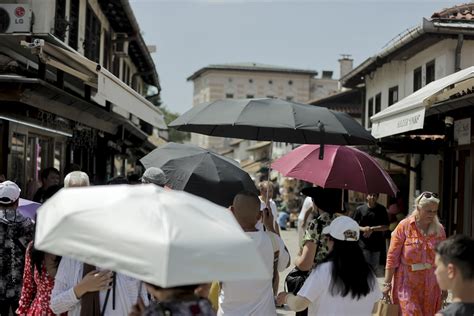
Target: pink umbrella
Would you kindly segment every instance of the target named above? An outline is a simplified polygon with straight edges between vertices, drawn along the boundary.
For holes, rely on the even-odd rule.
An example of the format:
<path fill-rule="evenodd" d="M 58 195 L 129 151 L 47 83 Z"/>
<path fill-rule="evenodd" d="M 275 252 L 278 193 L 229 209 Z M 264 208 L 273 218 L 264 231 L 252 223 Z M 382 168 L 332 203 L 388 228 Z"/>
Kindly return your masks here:
<path fill-rule="evenodd" d="M 366 193 L 384 193 L 395 196 L 398 190 L 397 187 L 391 178 L 375 159 L 366 153 L 355 148 L 335 145 L 325 145 L 324 150 L 324 159 L 319 159 L 320 145 L 302 145 L 277 160 L 272 164 L 272 168 L 280 172 L 285 176 L 291 177 L 313 183 L 324 188 L 333 188 L 346 189 Z"/>

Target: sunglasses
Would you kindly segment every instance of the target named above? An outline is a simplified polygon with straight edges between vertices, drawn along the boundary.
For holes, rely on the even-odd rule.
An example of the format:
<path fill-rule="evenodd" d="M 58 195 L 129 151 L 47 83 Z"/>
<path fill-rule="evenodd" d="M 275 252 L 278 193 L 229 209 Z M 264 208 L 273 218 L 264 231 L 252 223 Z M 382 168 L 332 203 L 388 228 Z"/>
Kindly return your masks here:
<path fill-rule="evenodd" d="M 428 199 L 432 197 L 437 198 L 439 198 L 439 195 L 436 193 L 425 191 L 427 192 L 424 192 L 421 194 L 423 197 Z"/>

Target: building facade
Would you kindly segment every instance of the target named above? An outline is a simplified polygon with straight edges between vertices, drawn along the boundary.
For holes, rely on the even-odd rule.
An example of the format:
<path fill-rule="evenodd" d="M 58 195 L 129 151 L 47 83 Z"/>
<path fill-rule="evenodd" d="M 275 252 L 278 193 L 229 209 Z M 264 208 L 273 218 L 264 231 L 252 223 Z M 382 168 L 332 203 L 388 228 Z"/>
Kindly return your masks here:
<path fill-rule="evenodd" d="M 160 90 L 159 79 L 152 58 L 144 41 L 128 1 L 78 0 L 8 1 L 0 0 L 0 119 L 0 138 L 1 142 L 0 171 L 7 178 L 19 183 L 25 196 L 29 197 L 39 184 L 39 171 L 47 167 L 57 167 L 63 176 L 68 170 L 79 168 L 88 173 L 94 183 L 104 183 L 113 176 L 130 174 L 138 171 L 137 159 L 147 153 L 163 140 L 166 128 L 161 111 L 146 98 L 153 90 L 156 98 Z"/>
<path fill-rule="evenodd" d="M 472 3 L 443 10 L 432 15 L 431 19 L 423 19 L 422 24 L 404 33 L 383 51 L 368 59 L 343 78 L 343 85 L 354 88 L 363 86 L 364 92 L 364 106 L 363 123 L 379 141 L 380 149 L 372 154 L 383 160 L 401 190 L 406 207 L 411 210 L 415 196 L 424 191 L 437 192 L 441 194 L 441 217 L 449 233 L 456 233 L 474 234 L 474 226 L 472 202 L 472 144 L 469 130 L 467 140 L 460 144 L 456 139 L 454 125 L 461 126 L 465 129 L 469 128 L 473 108 L 469 93 L 473 87 L 459 91 L 425 109 L 431 88 L 438 86 L 445 77 L 474 65 L 474 25 L 473 20 L 474 6 Z M 422 100 L 418 107 L 405 112 L 398 109 L 412 100 Z"/>

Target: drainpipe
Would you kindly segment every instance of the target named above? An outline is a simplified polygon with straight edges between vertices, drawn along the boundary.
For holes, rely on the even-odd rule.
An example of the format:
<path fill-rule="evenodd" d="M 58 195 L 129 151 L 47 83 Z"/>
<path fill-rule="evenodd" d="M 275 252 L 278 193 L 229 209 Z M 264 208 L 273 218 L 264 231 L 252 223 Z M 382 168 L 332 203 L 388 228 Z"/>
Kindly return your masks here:
<path fill-rule="evenodd" d="M 463 44 L 464 36 L 463 34 L 458 34 L 458 39 L 456 48 L 455 53 L 455 72 L 461 70 L 460 63 L 461 65 L 461 52 Z"/>

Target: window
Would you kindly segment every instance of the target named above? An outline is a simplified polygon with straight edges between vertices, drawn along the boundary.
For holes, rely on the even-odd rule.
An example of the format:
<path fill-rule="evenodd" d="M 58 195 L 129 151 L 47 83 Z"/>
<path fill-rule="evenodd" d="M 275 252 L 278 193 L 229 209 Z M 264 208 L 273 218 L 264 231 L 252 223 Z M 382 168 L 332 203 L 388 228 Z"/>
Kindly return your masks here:
<path fill-rule="evenodd" d="M 272 95 L 268 95 L 265 97 L 272 99 L 275 97 Z"/>
<path fill-rule="evenodd" d="M 435 60 L 432 60 L 426 64 L 426 84 L 427 84 L 435 80 Z"/>
<path fill-rule="evenodd" d="M 292 96 L 287 96 L 286 99 L 288 101 L 293 101 L 294 99 L 294 97 Z"/>
<path fill-rule="evenodd" d="M 381 111 L 381 93 L 380 93 L 375 96 L 375 107 L 374 114 L 376 114 Z"/>
<path fill-rule="evenodd" d="M 69 19 L 69 34 L 68 43 L 70 47 L 77 50 L 78 46 L 78 34 L 79 12 L 79 0 L 71 0 L 70 2 Z"/>
<path fill-rule="evenodd" d="M 122 81 L 128 85 L 130 84 L 130 68 L 127 63 L 123 62 L 122 73 Z"/>
<path fill-rule="evenodd" d="M 104 31 L 104 46 L 103 55 L 102 66 L 104 67 L 108 70 L 110 70 L 111 56 L 111 45 L 112 41 L 111 38 L 110 33 L 105 32 L 105 29 Z"/>
<path fill-rule="evenodd" d="M 253 83 L 253 79 L 249 79 L 249 83 Z"/>
<path fill-rule="evenodd" d="M 419 67 L 414 70 L 413 83 L 413 92 L 417 91 L 418 90 L 422 87 L 422 71 L 421 67 Z"/>
<path fill-rule="evenodd" d="M 269 79 L 268 84 L 272 85 L 270 84 L 273 84 L 273 82 L 274 81 L 270 80 Z"/>
<path fill-rule="evenodd" d="M 368 112 L 368 127 L 371 127 L 372 124 L 370 119 L 373 114 L 373 107 L 374 99 L 372 98 L 371 97 L 368 101 L 368 110 L 367 108 Z"/>
<path fill-rule="evenodd" d="M 120 57 L 115 55 L 114 57 L 113 55 L 112 72 L 117 78 L 119 78 L 120 72 L 120 63 L 121 61 Z"/>
<path fill-rule="evenodd" d="M 87 6 L 86 17 L 86 24 L 85 33 L 86 35 L 83 43 L 84 49 L 84 55 L 91 60 L 95 61 L 95 62 L 99 63 L 100 50 L 100 46 L 101 28 L 100 22 L 90 7 L 91 6 Z"/>
<path fill-rule="evenodd" d="M 288 82 L 288 85 L 292 85 L 293 83 L 292 79 L 291 81 L 290 79 Z"/>
<path fill-rule="evenodd" d="M 393 87 L 389 88 L 388 99 L 388 106 L 389 106 L 397 102 L 398 102 L 398 86 Z"/>
<path fill-rule="evenodd" d="M 66 10 L 66 1 L 64 0 L 56 0 L 55 14 L 54 27 L 54 35 L 63 41 L 64 41 L 68 23 L 65 16 Z"/>
<path fill-rule="evenodd" d="M 252 94 L 248 94 L 247 93 L 246 98 L 250 99 L 254 98 L 254 95 Z"/>
<path fill-rule="evenodd" d="M 230 99 L 234 98 L 234 95 L 231 93 L 227 93 L 225 97 L 228 99 Z"/>
<path fill-rule="evenodd" d="M 11 168 L 12 172 L 9 175 L 10 179 L 16 183 L 21 187 L 24 188 L 25 172 L 25 167 L 26 155 L 25 150 L 26 146 L 25 141 L 26 143 L 26 135 L 21 134 L 14 132 L 11 139 L 11 146 L 10 151 L 11 159 L 10 157 L 11 163 Z"/>

